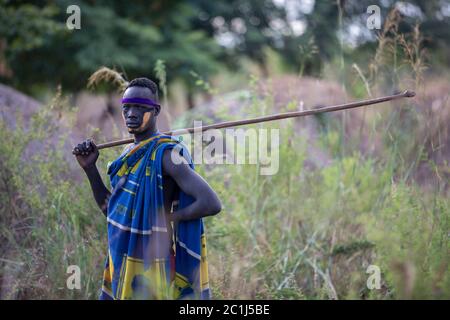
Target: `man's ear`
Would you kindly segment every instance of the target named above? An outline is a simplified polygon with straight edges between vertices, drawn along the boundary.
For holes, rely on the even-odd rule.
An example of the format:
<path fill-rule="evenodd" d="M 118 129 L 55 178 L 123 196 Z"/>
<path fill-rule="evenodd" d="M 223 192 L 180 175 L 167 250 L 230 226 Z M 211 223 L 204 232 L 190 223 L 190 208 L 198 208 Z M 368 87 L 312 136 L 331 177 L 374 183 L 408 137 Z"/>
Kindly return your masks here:
<path fill-rule="evenodd" d="M 158 116 L 161 110 L 161 106 L 159 105 L 157 106 L 155 106 L 155 116 Z"/>

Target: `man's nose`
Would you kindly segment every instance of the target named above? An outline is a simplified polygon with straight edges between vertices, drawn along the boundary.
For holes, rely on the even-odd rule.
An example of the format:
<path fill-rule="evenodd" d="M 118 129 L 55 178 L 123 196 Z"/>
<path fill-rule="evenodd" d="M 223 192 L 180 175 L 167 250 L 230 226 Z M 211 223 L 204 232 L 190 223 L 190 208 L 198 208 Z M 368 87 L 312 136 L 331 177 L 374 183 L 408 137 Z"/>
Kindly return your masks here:
<path fill-rule="evenodd" d="M 138 118 L 138 114 L 136 109 L 134 108 L 130 108 L 127 114 L 128 119 L 129 118 L 133 118 L 134 119 Z"/>

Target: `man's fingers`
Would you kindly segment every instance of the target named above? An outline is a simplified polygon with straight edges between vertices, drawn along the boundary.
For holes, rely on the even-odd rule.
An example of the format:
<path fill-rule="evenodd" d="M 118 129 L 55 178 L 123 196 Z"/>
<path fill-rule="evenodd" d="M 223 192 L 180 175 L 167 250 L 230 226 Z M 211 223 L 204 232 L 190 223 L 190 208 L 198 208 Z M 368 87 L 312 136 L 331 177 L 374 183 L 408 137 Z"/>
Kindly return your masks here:
<path fill-rule="evenodd" d="M 90 152 L 94 152 L 98 149 L 97 148 L 93 140 L 91 139 L 89 139 L 86 141 L 87 149 Z"/>
<path fill-rule="evenodd" d="M 78 155 L 86 156 L 88 153 L 86 147 L 86 143 L 85 141 L 77 145 L 76 149 L 80 150 L 78 151 Z"/>
<path fill-rule="evenodd" d="M 94 140 L 88 139 L 87 139 L 73 148 L 72 153 L 75 155 L 79 155 L 86 156 L 90 154 L 91 152 L 95 152 L 97 149 L 97 147 L 93 141 Z"/>
<path fill-rule="evenodd" d="M 78 144 L 78 145 L 74 147 L 73 152 L 73 154 L 77 155 L 81 155 L 82 151 L 82 147 L 81 144 Z"/>
<path fill-rule="evenodd" d="M 78 155 L 80 150 L 79 149 L 78 147 L 74 147 L 72 151 L 72 152 L 74 155 Z"/>
<path fill-rule="evenodd" d="M 92 151 L 95 151 L 93 152 L 97 151 L 97 147 L 94 141 L 92 140 L 90 140 L 91 145 L 92 147 Z"/>
<path fill-rule="evenodd" d="M 88 140 L 87 140 L 83 142 L 83 149 L 84 155 L 89 155 L 91 150 L 90 149 L 90 144 Z"/>
<path fill-rule="evenodd" d="M 88 152 L 91 152 L 92 150 L 92 146 L 91 141 L 89 138 L 86 142 L 86 148 Z"/>

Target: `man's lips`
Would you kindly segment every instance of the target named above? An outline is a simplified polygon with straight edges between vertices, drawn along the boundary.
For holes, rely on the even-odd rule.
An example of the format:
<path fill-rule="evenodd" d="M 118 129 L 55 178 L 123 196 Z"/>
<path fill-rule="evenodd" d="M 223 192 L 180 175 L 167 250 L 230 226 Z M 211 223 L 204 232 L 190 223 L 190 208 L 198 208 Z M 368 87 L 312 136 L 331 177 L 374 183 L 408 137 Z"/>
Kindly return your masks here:
<path fill-rule="evenodd" d="M 127 122 L 126 124 L 128 128 L 138 128 L 140 125 L 140 123 L 138 122 Z"/>

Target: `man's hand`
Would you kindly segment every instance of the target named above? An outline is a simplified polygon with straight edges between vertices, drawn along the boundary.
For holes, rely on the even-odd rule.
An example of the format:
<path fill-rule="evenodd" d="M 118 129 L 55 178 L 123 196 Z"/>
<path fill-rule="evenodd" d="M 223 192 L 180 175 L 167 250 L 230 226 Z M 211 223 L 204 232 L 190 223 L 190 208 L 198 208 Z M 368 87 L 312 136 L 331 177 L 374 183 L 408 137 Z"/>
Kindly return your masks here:
<path fill-rule="evenodd" d="M 99 152 L 97 147 L 91 139 L 88 139 L 74 147 L 72 152 L 75 156 L 80 166 L 85 170 L 94 166 L 99 156 Z"/>

